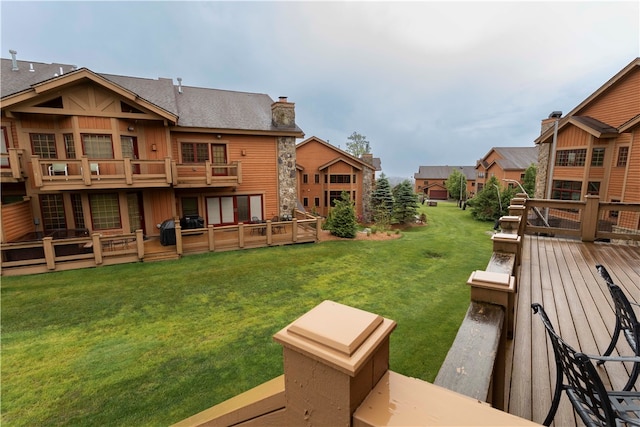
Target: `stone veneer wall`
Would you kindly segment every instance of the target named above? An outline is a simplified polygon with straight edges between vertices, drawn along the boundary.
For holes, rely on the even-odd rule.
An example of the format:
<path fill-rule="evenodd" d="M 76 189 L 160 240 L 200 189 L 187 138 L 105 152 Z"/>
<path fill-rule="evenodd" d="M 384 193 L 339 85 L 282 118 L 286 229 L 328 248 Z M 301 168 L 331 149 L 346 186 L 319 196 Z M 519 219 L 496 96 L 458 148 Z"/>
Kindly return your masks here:
<path fill-rule="evenodd" d="M 375 182 L 374 181 L 374 172 L 367 168 L 363 168 L 363 179 L 362 210 L 363 222 L 371 222 L 373 219 L 373 214 L 371 204 L 371 198 Z"/>
<path fill-rule="evenodd" d="M 547 177 L 549 170 L 549 163 L 551 155 L 552 143 L 548 142 L 549 143 L 542 143 L 538 144 L 538 161 L 536 173 L 535 193 L 534 198 L 538 198 L 542 199 L 546 198 L 546 191 Z M 554 118 L 543 119 L 541 126 L 541 135 L 545 133 L 549 129 L 554 126 L 556 119 Z"/>
<path fill-rule="evenodd" d="M 293 210 L 297 205 L 296 170 L 296 162 L 295 137 L 278 137 L 278 174 L 280 210 L 279 217 L 288 214 L 293 215 Z"/>

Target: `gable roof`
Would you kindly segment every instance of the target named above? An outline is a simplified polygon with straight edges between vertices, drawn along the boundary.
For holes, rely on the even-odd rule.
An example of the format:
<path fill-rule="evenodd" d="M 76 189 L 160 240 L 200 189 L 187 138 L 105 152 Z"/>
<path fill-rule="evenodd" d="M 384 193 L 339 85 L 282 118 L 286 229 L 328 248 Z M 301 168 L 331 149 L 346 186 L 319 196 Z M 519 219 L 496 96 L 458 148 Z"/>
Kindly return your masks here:
<path fill-rule="evenodd" d="M 442 179 L 446 180 L 452 174 L 454 170 L 460 172 L 462 167 L 462 171 L 464 174 L 466 180 L 475 180 L 476 178 L 475 166 L 419 166 L 419 171 L 414 174 L 414 179 Z"/>
<path fill-rule="evenodd" d="M 580 124 L 585 125 L 585 121 L 596 120 L 586 116 L 580 116 L 579 112 L 594 101 L 611 87 L 621 80 L 640 66 L 640 57 L 636 58 L 583 101 L 572 110 L 564 117 L 559 119 L 557 128 L 559 130 L 570 124 L 576 125 Z M 545 142 L 552 138 L 554 133 L 554 127 L 551 126 L 537 138 L 533 141 L 537 144 Z M 622 131 L 606 124 L 599 122 L 605 128 L 615 129 L 616 134 Z M 582 127 L 585 131 L 590 132 L 594 129 L 587 125 L 586 128 Z M 582 120 L 574 121 L 570 120 L 576 117 L 583 117 Z M 606 132 L 607 136 L 602 137 L 611 137 L 610 132 Z"/>
<path fill-rule="evenodd" d="M 481 165 L 486 169 L 495 163 L 503 170 L 525 170 L 533 163 L 537 163 L 538 147 L 493 147 L 478 163 L 476 167 Z M 490 163 L 486 160 L 494 152 L 496 153 L 501 157 Z"/>
<path fill-rule="evenodd" d="M 346 152 L 315 136 L 312 136 L 297 144 L 296 146 L 296 150 L 299 148 L 311 143 L 319 143 L 336 152 L 336 154 L 343 157 L 344 159 L 336 158 L 324 165 L 319 168 L 322 169 L 327 167 L 341 160 L 359 169 L 363 167 L 374 170 L 377 170 L 375 164 L 370 164 Z"/>
<path fill-rule="evenodd" d="M 26 97 L 39 95 L 38 89 L 52 89 L 59 85 L 69 84 L 82 78 L 90 80 L 120 94 L 168 119 L 179 127 L 269 132 L 300 137 L 304 136 L 302 130 L 296 125 L 289 128 L 276 127 L 272 121 L 271 107 L 274 102 L 268 95 L 262 94 L 173 85 L 173 80 L 167 78 L 151 79 L 96 73 L 86 68 L 77 69 L 75 66 L 62 64 L 47 64 L 25 61 L 17 61 L 18 71 L 12 71 L 12 60 L 1 58 L 0 71 L 2 80 L 1 93 L 4 107 L 9 99 L 21 101 Z"/>

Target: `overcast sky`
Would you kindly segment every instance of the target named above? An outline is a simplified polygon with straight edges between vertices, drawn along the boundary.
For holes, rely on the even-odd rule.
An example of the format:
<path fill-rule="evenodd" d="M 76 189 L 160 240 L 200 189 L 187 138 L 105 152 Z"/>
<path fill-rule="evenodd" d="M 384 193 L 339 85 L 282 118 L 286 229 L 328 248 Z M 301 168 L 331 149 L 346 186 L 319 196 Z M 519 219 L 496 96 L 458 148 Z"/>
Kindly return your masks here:
<path fill-rule="evenodd" d="M 355 130 L 370 141 L 374 156 L 381 158 L 383 172 L 390 177 L 412 178 L 420 165 L 473 165 L 493 147 L 532 146 L 540 131 L 540 121 L 556 109 L 567 113 L 640 54 L 640 2 L 555 2 L 216 2 L 14 2 L 0 1 L 2 58 L 10 58 L 9 49 L 18 50 L 18 59 L 37 62 L 73 64 L 97 72 L 158 79 L 182 77 L 184 85 L 269 94 L 274 100 L 283 95 L 296 104 L 296 121 L 308 137 L 316 136 L 344 149 L 348 138 Z"/>

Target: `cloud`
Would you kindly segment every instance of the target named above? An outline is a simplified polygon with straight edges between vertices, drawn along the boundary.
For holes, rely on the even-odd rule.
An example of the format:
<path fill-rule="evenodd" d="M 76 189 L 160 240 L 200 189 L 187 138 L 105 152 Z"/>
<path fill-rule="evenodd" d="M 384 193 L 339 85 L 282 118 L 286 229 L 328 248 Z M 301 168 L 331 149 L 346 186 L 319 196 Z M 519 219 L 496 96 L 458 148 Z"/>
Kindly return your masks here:
<path fill-rule="evenodd" d="M 540 120 L 554 110 L 569 111 L 640 54 L 640 5 L 636 2 L 522 2 L 516 1 L 424 2 L 224 2 L 2 2 L 2 50 L 18 49 L 20 58 L 44 62 L 67 62 L 102 72 L 147 77 L 182 77 L 185 85 L 264 93 L 274 98 L 284 94 L 296 104 L 297 121 L 308 136 L 315 135 L 343 148 L 353 130 L 366 135 L 387 176 L 411 177 L 420 165 L 474 164 L 493 146 L 531 146 L 540 129 Z"/>

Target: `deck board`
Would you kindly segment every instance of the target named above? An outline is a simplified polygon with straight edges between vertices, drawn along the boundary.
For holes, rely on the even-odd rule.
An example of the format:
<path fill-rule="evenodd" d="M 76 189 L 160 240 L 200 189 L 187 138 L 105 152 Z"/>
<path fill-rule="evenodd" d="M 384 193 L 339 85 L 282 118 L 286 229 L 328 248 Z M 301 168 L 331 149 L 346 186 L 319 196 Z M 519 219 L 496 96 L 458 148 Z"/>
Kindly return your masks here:
<path fill-rule="evenodd" d="M 602 354 L 609 344 L 615 321 L 614 309 L 608 289 L 595 268 L 595 264 L 599 263 L 605 266 L 614 280 L 625 292 L 631 301 L 636 302 L 640 299 L 640 247 L 603 243 L 586 243 L 574 240 L 526 235 L 523 240 L 522 261 L 518 275 L 518 290 L 516 305 L 516 322 L 514 340 L 509 343 L 507 350 L 510 382 L 507 384 L 508 412 L 542 424 L 550 405 L 555 383 L 555 366 L 552 349 L 538 315 L 532 315 L 531 303 L 537 302 L 543 305 L 556 329 L 567 342 L 578 350 L 590 354 Z M 606 387 L 620 390 L 627 380 L 632 366 L 614 362 L 598 368 Z M 583 425 L 575 415 L 567 398 L 563 396 L 554 421 L 555 426 Z M 632 355 L 631 350 L 621 337 L 614 354 Z"/>

